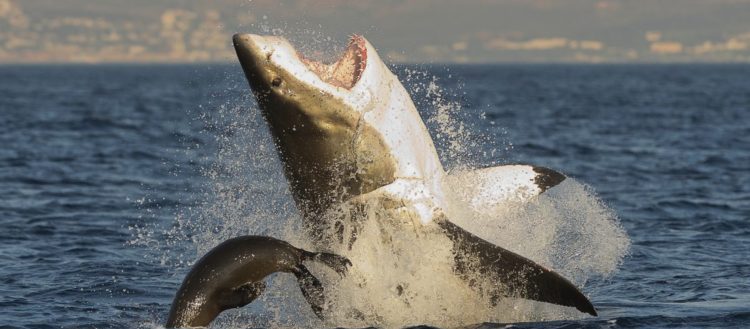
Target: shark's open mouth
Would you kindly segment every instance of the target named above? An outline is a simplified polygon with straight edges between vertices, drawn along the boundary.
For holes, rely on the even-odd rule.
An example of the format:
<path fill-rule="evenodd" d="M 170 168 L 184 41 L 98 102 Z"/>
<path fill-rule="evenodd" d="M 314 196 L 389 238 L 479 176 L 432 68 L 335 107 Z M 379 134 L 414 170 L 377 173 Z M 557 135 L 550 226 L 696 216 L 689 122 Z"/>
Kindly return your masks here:
<path fill-rule="evenodd" d="M 299 56 L 303 63 L 323 81 L 334 86 L 350 89 L 358 82 L 365 68 L 367 59 L 367 50 L 365 41 L 361 36 L 353 35 L 346 50 L 340 58 L 335 62 L 328 64 L 318 61 L 307 59 L 300 54 Z"/>

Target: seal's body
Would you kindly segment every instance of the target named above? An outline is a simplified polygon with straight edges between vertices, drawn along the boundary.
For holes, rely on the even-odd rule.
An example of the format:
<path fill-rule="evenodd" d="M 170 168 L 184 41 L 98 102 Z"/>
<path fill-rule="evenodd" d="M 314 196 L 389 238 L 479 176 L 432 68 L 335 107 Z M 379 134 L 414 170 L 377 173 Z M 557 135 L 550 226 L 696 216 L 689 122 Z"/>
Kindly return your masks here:
<path fill-rule="evenodd" d="M 206 326 L 224 310 L 245 306 L 257 298 L 263 291 L 265 287 L 263 279 L 272 273 L 281 272 L 291 273 L 296 276 L 303 294 L 316 314 L 320 317 L 325 306 L 322 287 L 318 279 L 313 276 L 302 263 L 308 260 L 320 261 L 342 274 L 350 263 L 347 259 L 333 254 L 309 252 L 295 247 L 284 241 L 268 237 L 256 236 L 243 236 L 228 240 L 214 248 L 199 260 L 185 278 L 175 298 L 165 327 L 195 327 Z"/>

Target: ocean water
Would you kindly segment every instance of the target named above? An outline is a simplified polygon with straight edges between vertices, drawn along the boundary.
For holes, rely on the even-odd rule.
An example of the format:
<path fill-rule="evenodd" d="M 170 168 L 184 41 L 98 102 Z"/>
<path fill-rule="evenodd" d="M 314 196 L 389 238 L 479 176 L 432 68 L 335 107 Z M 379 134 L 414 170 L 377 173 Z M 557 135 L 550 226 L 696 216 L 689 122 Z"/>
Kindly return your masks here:
<path fill-rule="evenodd" d="M 191 263 L 220 241 L 243 233 L 293 236 L 297 215 L 268 134 L 237 65 L 125 66 L 32 66 L 0 67 L 0 310 L 0 328 L 153 328 L 164 322 L 174 294 Z M 510 301 L 493 311 L 512 315 L 472 319 L 461 326 L 476 328 L 565 328 L 628 328 L 747 327 L 750 322 L 750 96 L 750 66 L 738 65 L 454 65 L 395 67 L 427 121 L 447 168 L 461 168 L 507 163 L 531 163 L 554 168 L 585 184 L 550 193 L 573 209 L 596 208 L 605 211 L 602 221 L 581 221 L 571 232 L 588 233 L 588 243 L 570 250 L 594 255 L 588 258 L 565 257 L 542 245 L 537 252 L 580 285 L 601 314 L 597 318 L 527 306 L 524 301 Z M 311 321 L 295 287 L 279 274 L 265 298 L 241 310 L 226 311 L 214 327 L 335 327 L 341 324 Z M 421 323 L 426 314 L 403 319 L 403 326 L 455 327 L 456 321 Z M 626 256 L 617 247 L 627 246 L 615 230 L 585 228 L 604 223 L 623 228 L 630 240 Z M 543 235 L 551 233 L 543 220 L 519 228 L 518 232 Z M 612 271 L 596 268 L 597 262 L 618 268 Z M 348 296 L 355 303 L 368 297 Z"/>

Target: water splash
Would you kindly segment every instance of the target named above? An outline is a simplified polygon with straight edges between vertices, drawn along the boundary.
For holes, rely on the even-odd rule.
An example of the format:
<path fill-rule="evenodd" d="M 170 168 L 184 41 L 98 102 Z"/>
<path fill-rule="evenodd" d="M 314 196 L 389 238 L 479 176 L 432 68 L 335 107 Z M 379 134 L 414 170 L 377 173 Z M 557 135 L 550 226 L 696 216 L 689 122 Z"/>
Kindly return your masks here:
<path fill-rule="evenodd" d="M 453 222 L 490 242 L 525 256 L 541 264 L 552 268 L 579 286 L 584 285 L 588 279 L 595 277 L 605 278 L 611 276 L 620 264 L 630 245 L 630 241 L 615 214 L 595 194 L 591 188 L 569 177 L 559 185 L 528 202 L 509 201 L 482 209 L 474 209 L 468 206 L 464 196 L 454 195 L 454 200 L 459 202 L 452 207 L 453 212 L 449 215 Z M 461 185 L 467 182 L 452 180 L 453 191 L 461 191 Z"/>
<path fill-rule="evenodd" d="M 329 314 L 329 324 L 348 327 L 372 326 L 394 328 L 412 325 L 429 325 L 443 327 L 463 326 L 487 321 L 500 323 L 582 318 L 586 316 L 575 310 L 537 302 L 507 298 L 494 305 L 487 296 L 482 296 L 455 275 L 453 268 L 452 242 L 436 226 L 424 226 L 400 212 L 404 209 L 386 210 L 375 199 L 366 206 L 364 225 L 359 231 L 357 239 L 350 248 L 346 241 L 333 247 L 334 251 L 350 258 L 354 265 L 350 274 L 344 278 L 324 276 L 331 288 L 327 294 L 335 303 Z M 588 187 L 570 179 L 531 202 L 499 204 L 495 209 L 472 209 L 466 206 L 448 214 L 458 224 L 490 241 L 534 260 L 561 273 L 579 286 L 584 286 L 587 280 L 594 277 L 606 277 L 614 273 L 629 245 L 629 240 L 617 221 L 614 213 L 602 204 Z M 479 285 L 492 286 L 498 284 L 483 277 L 473 277 Z M 453 195 L 453 202 L 467 204 L 461 195 Z M 453 180 L 451 184 L 461 185 L 469 182 Z"/>
<path fill-rule="evenodd" d="M 389 213 L 376 203 L 368 205 L 356 242 L 334 244 L 331 251 L 347 256 L 354 263 L 350 274 L 343 278 L 326 269 L 311 263 L 310 268 L 323 281 L 330 304 L 327 323 L 321 323 L 305 303 L 293 278 L 283 274 L 273 275 L 264 295 L 245 309 L 225 311 L 216 322 L 219 327 L 319 327 L 323 325 L 351 327 L 374 326 L 390 328 L 424 324 L 445 327 L 460 326 L 483 322 L 512 322 L 580 318 L 581 314 L 575 310 L 526 300 L 504 299 L 495 304 L 477 293 L 453 273 L 451 241 L 435 227 L 422 226 L 400 214 Z M 302 248 L 315 249 L 303 232 L 302 221 L 292 200 L 271 138 L 246 86 L 239 84 L 226 93 L 242 93 L 242 98 L 216 105 L 215 111 L 203 118 L 207 130 L 216 136 L 217 154 L 214 162 L 203 171 L 208 183 L 204 202 L 198 207 L 180 213 L 166 235 L 170 238 L 165 247 L 182 242 L 201 255 L 228 238 L 248 234 L 266 235 L 282 239 Z M 613 212 L 600 201 L 591 189 L 569 178 L 562 184 L 528 203 L 501 203 L 489 209 L 470 209 L 459 192 L 449 197 L 454 209 L 448 214 L 451 220 L 483 238 L 556 270 L 581 287 L 593 277 L 607 277 L 615 271 L 629 247 L 629 241 Z M 435 129 L 442 156 L 459 169 L 474 167 L 472 153 L 494 144 L 485 137 L 477 138 L 473 129 L 457 118 L 462 108 L 457 102 L 449 100 L 435 78 L 424 72 L 407 71 L 406 80 L 415 79 L 428 82 L 412 83 L 411 94 L 418 95 L 415 103 L 427 113 L 426 121 Z M 452 180 L 450 190 L 461 191 L 461 186 L 472 182 Z"/>

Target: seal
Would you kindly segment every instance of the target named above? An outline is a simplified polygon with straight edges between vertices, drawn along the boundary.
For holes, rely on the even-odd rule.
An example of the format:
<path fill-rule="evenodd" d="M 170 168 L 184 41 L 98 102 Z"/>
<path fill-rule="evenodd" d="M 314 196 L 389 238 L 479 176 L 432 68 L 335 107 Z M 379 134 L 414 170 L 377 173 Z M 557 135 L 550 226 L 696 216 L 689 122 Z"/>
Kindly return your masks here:
<path fill-rule="evenodd" d="M 349 260 L 341 256 L 328 253 L 316 253 L 297 248 L 284 241 L 268 237 L 258 236 L 243 236 L 230 239 L 215 247 L 200 259 L 186 276 L 174 299 L 166 324 L 166 328 L 183 327 L 205 327 L 225 310 L 242 307 L 250 303 L 262 294 L 265 288 L 264 278 L 271 274 L 278 272 L 292 273 L 296 278 L 303 295 L 316 315 L 322 318 L 322 313 L 325 308 L 324 290 L 320 282 L 302 263 L 306 261 L 318 261 L 328 266 L 341 275 L 345 274 L 351 264 Z"/>
<path fill-rule="evenodd" d="M 328 248 L 335 241 L 342 243 L 344 229 L 335 226 L 350 224 L 349 247 L 356 240 L 357 224 L 355 211 L 374 204 L 406 219 L 426 225 L 437 223 L 453 241 L 457 262 L 456 270 L 466 272 L 477 268 L 462 266 L 459 258 L 492 260 L 497 258 L 496 252 L 511 256 L 512 264 L 478 268 L 492 270 L 500 278 L 512 278 L 521 267 L 533 269 L 530 273 L 545 273 L 550 271 L 528 259 L 482 240 L 449 220 L 450 214 L 463 212 L 451 200 L 457 198 L 479 213 L 505 201 L 525 202 L 566 180 L 564 175 L 543 167 L 521 164 L 492 167 L 449 174 L 445 172 L 428 131 L 406 89 L 382 61 L 372 45 L 364 37 L 353 35 L 342 56 L 336 62 L 324 63 L 304 58 L 284 37 L 247 34 L 235 34 L 233 40 L 238 59 L 269 128 L 281 160 L 291 193 L 303 217 L 308 234 L 317 245 Z M 588 313 L 596 315 L 591 304 L 575 286 L 564 280 L 551 280 L 543 285 L 527 280 L 513 280 L 515 296 L 575 307 Z M 473 182 L 457 196 L 449 186 L 453 180 Z M 571 295 L 560 291 L 577 292 Z"/>

